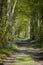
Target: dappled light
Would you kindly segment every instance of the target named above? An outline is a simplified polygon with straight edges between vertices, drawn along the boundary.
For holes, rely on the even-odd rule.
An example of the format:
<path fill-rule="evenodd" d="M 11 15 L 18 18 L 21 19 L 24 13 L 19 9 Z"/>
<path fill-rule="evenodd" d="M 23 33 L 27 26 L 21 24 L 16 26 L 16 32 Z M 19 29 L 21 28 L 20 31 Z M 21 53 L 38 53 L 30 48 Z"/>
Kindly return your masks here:
<path fill-rule="evenodd" d="M 0 65 L 43 65 L 43 1 L 41 0 L 3 0 L 5 1 L 1 0 L 0 1 Z"/>

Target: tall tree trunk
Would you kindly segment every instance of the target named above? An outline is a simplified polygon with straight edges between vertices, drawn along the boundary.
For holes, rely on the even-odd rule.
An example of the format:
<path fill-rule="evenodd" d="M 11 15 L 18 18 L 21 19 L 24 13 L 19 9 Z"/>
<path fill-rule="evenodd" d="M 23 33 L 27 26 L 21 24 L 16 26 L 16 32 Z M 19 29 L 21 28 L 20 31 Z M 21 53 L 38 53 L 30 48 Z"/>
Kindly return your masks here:
<path fill-rule="evenodd" d="M 34 39 L 34 15 L 33 17 L 34 13 L 34 7 L 35 6 L 31 5 L 31 15 L 30 26 L 30 38 L 33 39 Z"/>
<path fill-rule="evenodd" d="M 17 5 L 17 0 L 15 0 L 13 7 L 11 14 L 11 18 L 12 18 L 15 11 L 16 3 Z"/>
<path fill-rule="evenodd" d="M 7 0 L 7 20 L 10 21 L 10 17 L 11 5 L 10 6 L 11 0 Z"/>
<path fill-rule="evenodd" d="M 40 17 L 41 15 L 40 20 L 41 18 L 40 25 L 40 38 L 42 42 L 43 40 L 43 0 L 40 0 L 40 6 L 39 4 L 40 8 L 39 11 L 40 9 Z"/>
<path fill-rule="evenodd" d="M 3 11 L 2 13 L 3 7 L 3 0 L 0 0 L 0 20 L 2 19 Z"/>
<path fill-rule="evenodd" d="M 34 0 L 32 5 L 31 6 L 31 16 L 30 29 L 30 37 L 33 39 L 38 39 L 38 1 L 36 1 Z"/>

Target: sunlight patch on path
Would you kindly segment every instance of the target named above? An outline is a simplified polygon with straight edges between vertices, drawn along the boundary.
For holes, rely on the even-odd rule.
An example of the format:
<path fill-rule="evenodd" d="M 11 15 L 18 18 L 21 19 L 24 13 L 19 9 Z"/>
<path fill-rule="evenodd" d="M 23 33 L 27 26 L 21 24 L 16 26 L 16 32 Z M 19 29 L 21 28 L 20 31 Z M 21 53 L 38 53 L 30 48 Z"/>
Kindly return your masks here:
<path fill-rule="evenodd" d="M 19 56 L 15 58 L 14 62 L 15 63 L 11 65 L 35 65 L 34 62 L 33 58 L 29 55 L 22 53 L 18 55 Z"/>

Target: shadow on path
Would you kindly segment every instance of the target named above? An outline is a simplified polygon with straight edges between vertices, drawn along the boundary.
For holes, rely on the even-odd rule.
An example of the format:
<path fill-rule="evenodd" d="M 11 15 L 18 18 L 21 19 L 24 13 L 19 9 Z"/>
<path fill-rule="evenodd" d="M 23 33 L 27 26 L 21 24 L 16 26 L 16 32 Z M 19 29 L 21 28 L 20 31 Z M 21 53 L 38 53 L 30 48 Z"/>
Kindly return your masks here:
<path fill-rule="evenodd" d="M 40 55 L 41 50 L 40 52 L 40 50 L 41 49 L 32 44 L 28 45 L 30 44 L 25 44 L 23 45 L 18 45 L 18 46 L 17 50 L 14 50 L 14 53 L 9 57 L 11 58 L 8 58 L 5 62 L 4 60 L 4 65 L 43 65 L 43 59 L 41 57 L 41 59 L 39 58 L 43 55 Z"/>

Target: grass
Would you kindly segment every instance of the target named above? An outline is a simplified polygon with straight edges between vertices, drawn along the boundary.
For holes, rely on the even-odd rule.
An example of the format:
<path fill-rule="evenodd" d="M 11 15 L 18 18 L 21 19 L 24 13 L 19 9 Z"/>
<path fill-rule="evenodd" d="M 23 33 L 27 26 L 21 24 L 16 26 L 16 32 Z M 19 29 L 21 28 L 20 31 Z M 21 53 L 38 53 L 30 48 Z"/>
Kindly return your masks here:
<path fill-rule="evenodd" d="M 30 48 L 32 47 L 28 48 L 28 50 L 33 51 L 34 49 L 35 48 Z"/>
<path fill-rule="evenodd" d="M 32 57 L 32 56 L 22 53 L 18 55 L 19 56 L 15 58 L 17 59 L 15 59 L 13 64 L 11 65 L 34 65 L 34 61 Z"/>
<path fill-rule="evenodd" d="M 13 65 L 35 65 L 33 61 L 27 61 L 25 62 L 13 63 Z"/>
<path fill-rule="evenodd" d="M 9 47 L 0 47 L 0 62 L 1 62 L 5 59 L 11 55 L 14 49 L 17 49 L 17 45 L 15 44 L 14 44 Z"/>
<path fill-rule="evenodd" d="M 43 46 L 41 49 L 42 53 L 43 51 Z"/>

